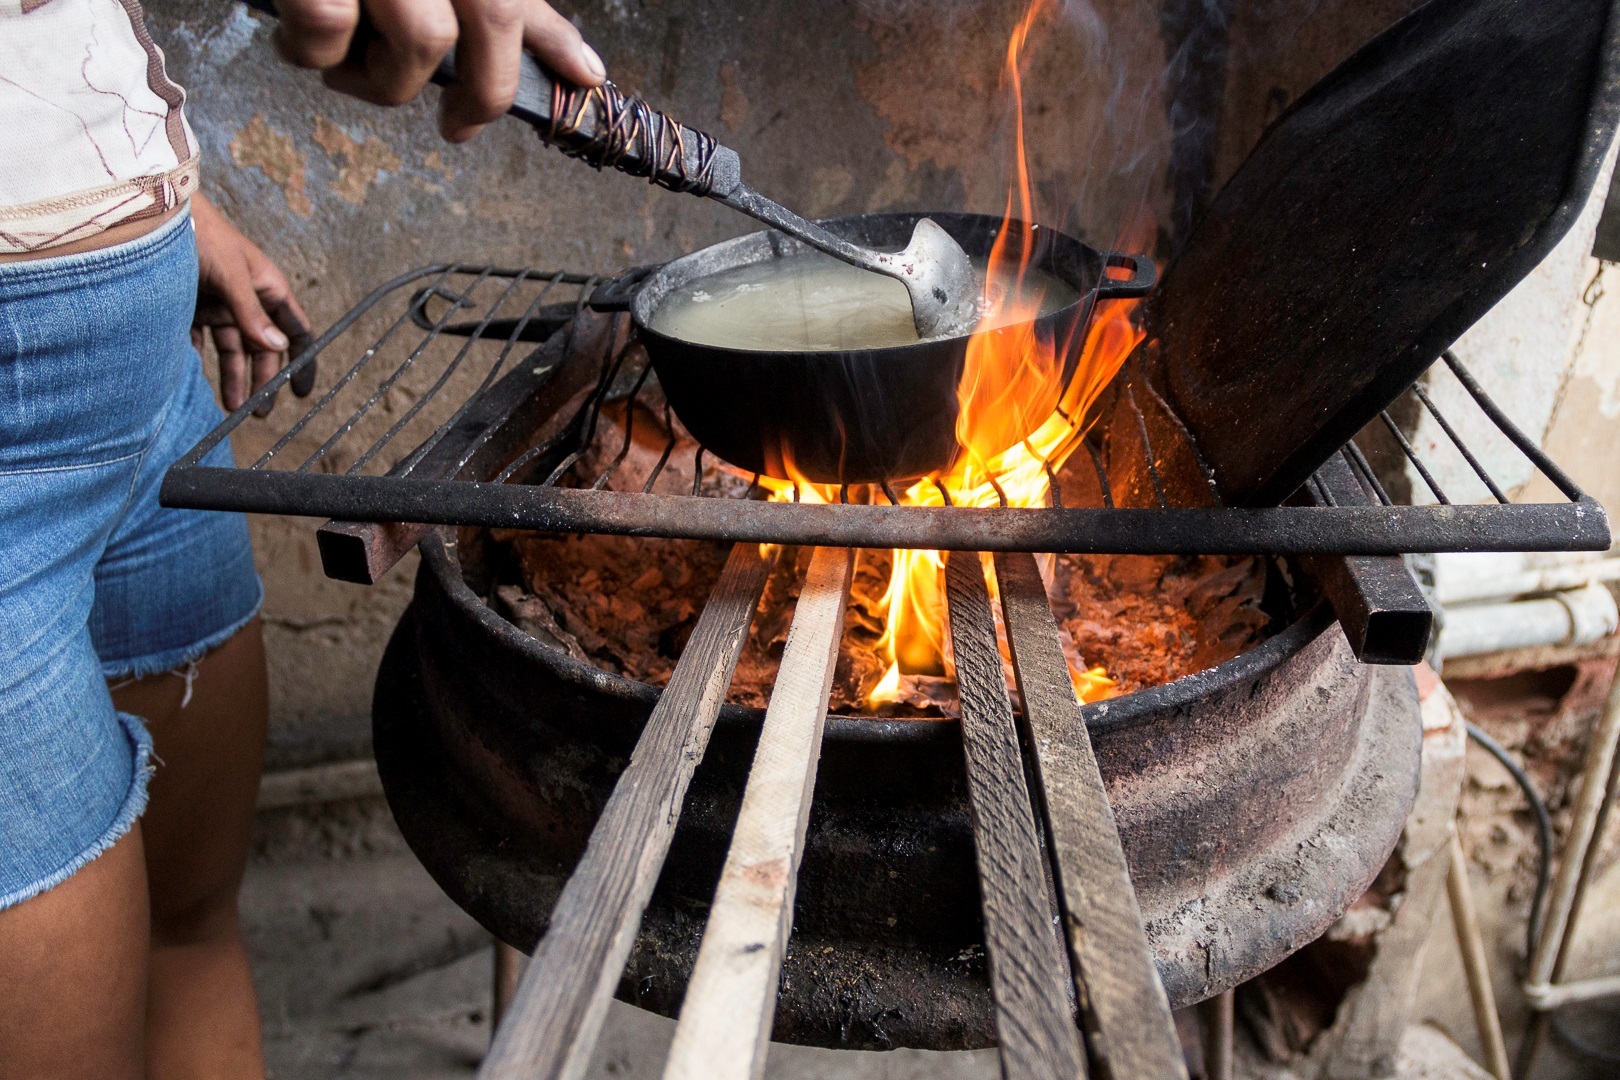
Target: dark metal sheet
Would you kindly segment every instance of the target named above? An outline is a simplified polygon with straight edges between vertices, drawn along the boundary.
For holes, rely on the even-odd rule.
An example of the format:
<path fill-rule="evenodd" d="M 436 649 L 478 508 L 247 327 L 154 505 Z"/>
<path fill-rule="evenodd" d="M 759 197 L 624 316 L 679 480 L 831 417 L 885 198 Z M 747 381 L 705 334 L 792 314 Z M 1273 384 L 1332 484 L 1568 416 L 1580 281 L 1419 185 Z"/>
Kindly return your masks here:
<path fill-rule="evenodd" d="M 1597 226 L 1592 253 L 1593 257 L 1609 262 L 1620 262 L 1620 177 L 1612 177 L 1605 202 L 1605 206 Z"/>
<path fill-rule="evenodd" d="M 1152 309 L 1147 360 L 1231 504 L 1263 505 L 1279 503 L 1532 269 L 1565 233 L 1587 201 L 1613 133 L 1620 82 L 1616 72 L 1614 0 L 1431 0 L 1347 60 L 1284 114 L 1217 197 L 1170 269 Z"/>

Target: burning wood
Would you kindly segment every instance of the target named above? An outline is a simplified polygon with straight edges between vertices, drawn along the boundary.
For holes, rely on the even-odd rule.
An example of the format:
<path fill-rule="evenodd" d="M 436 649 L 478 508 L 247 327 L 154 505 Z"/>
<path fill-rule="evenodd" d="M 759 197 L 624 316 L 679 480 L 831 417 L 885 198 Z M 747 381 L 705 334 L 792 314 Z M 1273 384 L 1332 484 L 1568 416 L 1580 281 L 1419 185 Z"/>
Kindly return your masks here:
<path fill-rule="evenodd" d="M 725 546 L 700 542 L 592 536 L 511 535 L 523 582 L 498 586 L 496 596 L 504 614 L 535 637 L 612 672 L 658 686 L 665 684 L 725 560 Z M 1051 589 L 1054 609 L 1066 633 L 1065 649 L 1072 669 L 1106 668 L 1115 693 L 1127 693 L 1212 667 L 1254 646 L 1268 634 L 1269 620 L 1259 607 L 1265 577 L 1261 562 L 1252 558 L 1104 556 L 1064 556 L 1057 559 Z M 955 684 L 945 676 L 903 676 L 885 701 L 871 700 L 890 663 L 879 647 L 885 628 L 883 599 L 890 579 L 890 553 L 864 550 L 858 554 L 830 707 L 841 714 L 884 716 L 944 716 L 957 714 Z M 763 708 L 768 701 L 796 601 L 807 549 L 785 552 L 768 582 L 728 696 L 731 703 Z"/>

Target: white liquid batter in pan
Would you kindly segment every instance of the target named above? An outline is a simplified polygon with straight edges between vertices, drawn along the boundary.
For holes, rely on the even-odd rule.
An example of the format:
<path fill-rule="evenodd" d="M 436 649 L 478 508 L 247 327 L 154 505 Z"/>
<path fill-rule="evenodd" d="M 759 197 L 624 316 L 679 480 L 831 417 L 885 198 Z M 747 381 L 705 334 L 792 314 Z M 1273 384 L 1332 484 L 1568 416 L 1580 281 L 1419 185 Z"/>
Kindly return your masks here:
<path fill-rule="evenodd" d="M 733 268 L 693 281 L 673 291 L 653 313 L 650 327 L 665 336 L 701 345 L 757 351 L 837 351 L 905 345 L 919 341 L 907 288 L 895 280 L 851 266 L 819 252 L 812 251 Z M 1075 302 L 1077 291 L 1055 278 L 1033 269 L 1025 273 L 1024 290 L 1033 299 L 1038 293 L 1042 316 Z M 993 307 L 1007 312 L 1006 322 L 1015 320 L 1019 306 L 1005 303 L 1007 288 L 992 290 L 999 300 Z M 987 260 L 975 257 L 972 261 L 982 279 Z"/>

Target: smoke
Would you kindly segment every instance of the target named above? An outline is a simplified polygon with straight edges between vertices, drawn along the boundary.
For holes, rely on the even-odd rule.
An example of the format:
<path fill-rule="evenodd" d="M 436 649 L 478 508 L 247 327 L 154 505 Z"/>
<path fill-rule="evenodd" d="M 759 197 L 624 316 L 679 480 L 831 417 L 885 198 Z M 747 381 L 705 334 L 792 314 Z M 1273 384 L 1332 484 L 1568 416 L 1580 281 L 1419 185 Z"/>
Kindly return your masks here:
<path fill-rule="evenodd" d="M 1097 0 L 1033 0 L 1039 10 L 1020 64 L 1027 145 L 1039 219 L 1074 233 L 1096 246 L 1151 252 L 1164 261 L 1180 249 L 1220 186 L 1284 108 L 1358 46 L 1415 6 L 1420 0 L 1163 0 L 1150 4 L 1123 4 Z M 980 82 L 973 93 L 995 99 L 982 127 L 960 98 L 928 93 L 956 125 L 950 150 L 930 144 L 930 163 L 959 168 L 973 209 L 996 212 L 1012 178 L 1012 104 L 999 71 L 993 85 L 974 71 L 977 56 L 1001 55 L 1010 31 L 1029 5 L 1025 0 L 991 3 L 861 0 L 858 7 L 877 23 L 906 30 L 902 41 L 932 55 L 931 85 Z"/>

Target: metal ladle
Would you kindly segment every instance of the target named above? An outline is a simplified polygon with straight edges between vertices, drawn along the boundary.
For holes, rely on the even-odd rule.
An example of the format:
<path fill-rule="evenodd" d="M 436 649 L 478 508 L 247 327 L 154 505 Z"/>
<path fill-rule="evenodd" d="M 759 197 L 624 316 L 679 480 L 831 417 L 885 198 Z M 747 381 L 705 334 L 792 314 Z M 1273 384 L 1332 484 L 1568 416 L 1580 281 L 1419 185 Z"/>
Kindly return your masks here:
<path fill-rule="evenodd" d="M 981 284 L 963 248 L 930 217 L 919 220 L 907 246 L 898 252 L 875 251 L 849 242 L 804 219 L 739 181 L 736 187 L 725 195 L 714 198 L 851 265 L 896 279 L 905 286 L 910 296 L 916 329 L 923 340 L 960 336 L 972 330 L 977 322 Z"/>
<path fill-rule="evenodd" d="M 739 155 L 708 134 L 683 125 L 610 84 L 585 90 L 556 77 L 525 51 L 520 65 L 518 94 L 508 112 L 536 129 L 546 142 L 599 168 L 612 167 L 674 190 L 711 197 L 844 262 L 901 281 L 910 295 L 916 329 L 923 340 L 956 336 L 972 331 L 977 321 L 981 284 L 962 248 L 930 218 L 919 221 L 908 244 L 898 252 L 876 251 L 849 242 L 806 220 L 743 183 Z M 455 82 L 454 53 L 440 62 L 431 79 L 441 86 Z M 363 21 L 354 36 L 351 55 L 377 36 L 375 29 Z M 242 0 L 250 8 L 275 17 L 272 0 Z"/>
<path fill-rule="evenodd" d="M 922 339 L 953 337 L 970 332 L 977 323 L 981 283 L 962 247 L 942 228 L 928 217 L 918 222 L 908 244 L 898 252 L 872 250 L 850 242 L 806 220 L 742 182 L 740 156 L 710 135 L 682 124 L 610 84 L 585 90 L 558 79 L 525 53 L 517 97 L 508 112 L 535 127 L 545 141 L 600 168 L 609 166 L 672 189 L 713 198 L 848 264 L 899 280 L 910 294 L 915 325 Z M 454 60 L 447 59 L 433 75 L 442 84 L 454 81 Z"/>

